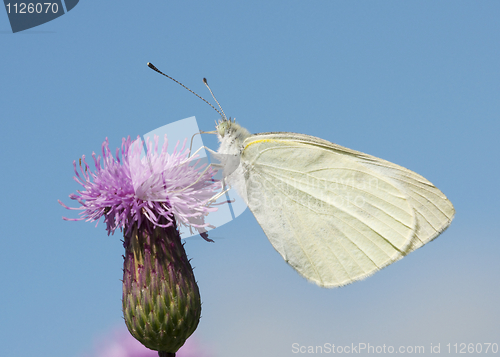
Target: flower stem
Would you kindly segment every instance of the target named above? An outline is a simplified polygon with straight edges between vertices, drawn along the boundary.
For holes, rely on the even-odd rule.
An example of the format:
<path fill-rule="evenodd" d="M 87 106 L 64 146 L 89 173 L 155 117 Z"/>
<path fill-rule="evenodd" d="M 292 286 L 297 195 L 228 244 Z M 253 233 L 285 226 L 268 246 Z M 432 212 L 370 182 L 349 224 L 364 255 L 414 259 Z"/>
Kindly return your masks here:
<path fill-rule="evenodd" d="M 171 353 L 163 351 L 158 351 L 158 353 L 159 357 L 175 357 L 175 353 Z"/>

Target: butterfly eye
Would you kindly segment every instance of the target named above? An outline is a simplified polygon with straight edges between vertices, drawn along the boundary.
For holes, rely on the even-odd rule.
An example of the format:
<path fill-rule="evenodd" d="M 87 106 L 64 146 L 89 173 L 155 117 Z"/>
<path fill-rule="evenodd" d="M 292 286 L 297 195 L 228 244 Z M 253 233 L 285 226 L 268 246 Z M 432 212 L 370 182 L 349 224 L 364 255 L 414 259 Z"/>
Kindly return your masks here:
<path fill-rule="evenodd" d="M 224 137 L 230 126 L 228 121 L 221 121 L 217 127 L 216 127 L 218 134 L 222 137 Z"/>

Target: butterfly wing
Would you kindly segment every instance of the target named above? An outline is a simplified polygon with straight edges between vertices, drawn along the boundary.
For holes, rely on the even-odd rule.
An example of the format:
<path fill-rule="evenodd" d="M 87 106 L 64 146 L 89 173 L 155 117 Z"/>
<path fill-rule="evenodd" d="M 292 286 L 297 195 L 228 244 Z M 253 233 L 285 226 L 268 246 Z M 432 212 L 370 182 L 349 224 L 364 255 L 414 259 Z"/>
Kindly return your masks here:
<path fill-rule="evenodd" d="M 439 190 L 423 177 L 409 170 L 381 159 L 339 146 L 324 140 L 302 134 L 284 133 L 265 133 L 251 136 L 245 140 L 241 160 L 241 167 L 245 181 L 243 196 L 273 246 L 289 264 L 303 276 L 321 286 L 328 287 L 342 286 L 369 276 L 433 239 L 449 226 L 454 214 L 453 206 Z"/>

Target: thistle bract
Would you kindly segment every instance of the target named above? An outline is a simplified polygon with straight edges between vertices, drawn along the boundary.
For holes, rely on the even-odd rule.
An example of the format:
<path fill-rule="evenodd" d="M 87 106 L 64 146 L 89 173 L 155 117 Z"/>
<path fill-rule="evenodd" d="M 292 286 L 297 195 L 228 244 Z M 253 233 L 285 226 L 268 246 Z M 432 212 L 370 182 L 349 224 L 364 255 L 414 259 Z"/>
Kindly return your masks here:
<path fill-rule="evenodd" d="M 213 197 L 221 188 L 221 183 L 213 179 L 214 170 L 194 162 L 184 144 L 181 150 L 177 150 L 178 143 L 172 155 L 167 152 L 168 142 L 166 137 L 162 148 L 158 151 L 158 137 L 154 137 L 154 142 L 146 141 L 147 152 L 142 156 L 143 142 L 139 139 L 132 143 L 130 139 L 123 139 L 121 152 L 117 149 L 115 157 L 111 153 L 107 138 L 102 147 L 102 158 L 93 154 L 95 172 L 91 171 L 83 156 L 78 169 L 74 161 L 75 179 L 84 189 L 75 194 L 71 194 L 70 198 L 77 201 L 82 207 L 70 208 L 60 202 L 65 208 L 81 210 L 81 218 L 65 220 L 78 220 L 97 221 L 103 216 L 109 234 L 120 228 L 124 233 L 124 244 L 123 311 L 126 324 L 131 334 L 148 348 L 159 351 L 161 356 L 174 355 L 196 328 L 200 319 L 201 305 L 199 292 L 192 269 L 181 242 L 177 223 L 196 230 L 207 240 L 206 228 L 212 226 L 205 222 L 205 215 L 217 209 L 211 206 Z"/>
<path fill-rule="evenodd" d="M 123 293 L 123 311 L 126 324 L 131 334 L 147 347 L 158 351 L 175 352 L 183 345 L 185 341 L 196 329 L 201 313 L 201 302 L 198 287 L 177 230 L 173 225 L 166 228 L 157 227 L 150 231 L 133 229 L 125 235 L 125 246 L 126 252 L 124 266 Z"/>

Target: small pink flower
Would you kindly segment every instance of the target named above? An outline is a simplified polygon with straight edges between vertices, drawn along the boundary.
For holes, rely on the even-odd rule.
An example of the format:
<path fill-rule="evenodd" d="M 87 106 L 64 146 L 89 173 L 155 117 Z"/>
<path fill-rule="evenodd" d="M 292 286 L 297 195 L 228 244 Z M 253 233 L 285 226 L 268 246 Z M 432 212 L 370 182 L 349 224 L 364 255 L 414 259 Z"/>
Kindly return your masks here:
<path fill-rule="evenodd" d="M 96 344 L 95 351 L 90 355 L 85 356 L 87 357 L 158 357 L 158 352 L 149 349 L 145 347 L 128 333 L 128 330 L 119 328 L 108 334 Z M 203 348 L 195 338 L 191 337 L 186 342 L 176 353 L 176 357 L 211 357 L 213 356 L 207 348 Z"/>

